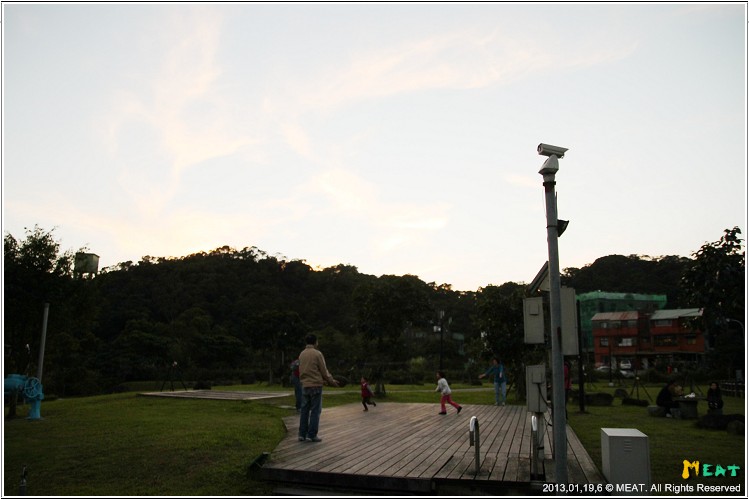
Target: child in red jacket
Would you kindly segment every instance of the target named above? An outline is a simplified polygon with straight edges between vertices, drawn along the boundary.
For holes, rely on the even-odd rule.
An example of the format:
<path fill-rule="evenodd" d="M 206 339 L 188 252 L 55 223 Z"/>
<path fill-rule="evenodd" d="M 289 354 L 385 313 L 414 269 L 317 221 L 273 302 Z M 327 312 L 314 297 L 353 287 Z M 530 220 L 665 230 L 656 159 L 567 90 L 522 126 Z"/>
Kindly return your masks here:
<path fill-rule="evenodd" d="M 374 395 L 370 387 L 366 378 L 362 377 L 360 381 L 361 383 L 361 391 L 362 403 L 364 407 L 364 411 L 368 411 L 367 405 L 371 405 L 376 406 L 376 402 L 371 399 Z"/>

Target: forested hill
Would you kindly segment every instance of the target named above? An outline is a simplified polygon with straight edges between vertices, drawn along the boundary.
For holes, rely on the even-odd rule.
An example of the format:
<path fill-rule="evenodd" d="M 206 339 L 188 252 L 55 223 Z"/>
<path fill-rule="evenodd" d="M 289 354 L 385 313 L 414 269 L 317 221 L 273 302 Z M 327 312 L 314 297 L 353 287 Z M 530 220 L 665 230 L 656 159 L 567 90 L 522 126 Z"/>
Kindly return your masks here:
<path fill-rule="evenodd" d="M 51 304 L 44 367 L 44 386 L 58 394 L 92 394 L 132 380 L 157 380 L 166 376 L 167 368 L 176 360 L 185 377 L 193 380 L 242 379 L 276 380 L 286 376 L 287 363 L 302 350 L 306 332 L 317 332 L 332 372 L 351 375 L 388 366 L 406 378 L 418 371 L 429 374 L 443 355 L 445 368 L 463 372 L 470 363 L 483 364 L 493 349 L 520 358 L 522 346 L 522 298 L 526 292 L 525 284 L 509 283 L 459 293 L 446 284 L 425 283 L 416 276 L 375 276 L 362 274 L 352 265 L 339 265 L 316 271 L 302 261 L 273 257 L 254 247 L 237 250 L 227 247 L 178 258 L 145 257 L 137 263 L 127 262 L 104 270 L 94 277 L 72 277 L 73 252 L 63 252 L 51 233 L 37 227 L 21 241 L 8 234 L 4 237 L 4 322 L 6 373 L 35 374 L 44 302 Z M 563 283 L 579 292 L 598 291 L 667 294 L 670 307 L 700 306 L 688 303 L 682 286 L 681 277 L 695 260 L 671 256 L 656 258 L 614 255 L 600 258 L 587 267 L 564 270 Z M 490 347 L 484 347 L 482 331 Z"/>
<path fill-rule="evenodd" d="M 583 293 L 595 291 L 653 294 L 662 294 L 667 295 L 668 302 L 665 308 L 674 309 L 688 306 L 681 282 L 682 277 L 692 260 L 686 257 L 668 256 L 655 258 L 633 255 L 628 256 L 618 255 L 611 255 L 597 259 L 594 263 L 580 268 L 567 268 L 563 270 L 562 284 L 575 289 L 576 293 Z"/>

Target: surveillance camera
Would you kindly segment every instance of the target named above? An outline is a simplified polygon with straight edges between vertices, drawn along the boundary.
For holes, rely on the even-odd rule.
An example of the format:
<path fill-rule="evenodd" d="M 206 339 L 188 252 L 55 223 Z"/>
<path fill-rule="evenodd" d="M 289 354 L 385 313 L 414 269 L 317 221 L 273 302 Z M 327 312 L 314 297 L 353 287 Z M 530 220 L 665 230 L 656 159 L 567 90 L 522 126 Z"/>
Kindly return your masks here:
<path fill-rule="evenodd" d="M 569 149 L 542 143 L 538 145 L 537 150 L 540 155 L 549 156 L 555 155 L 559 159 L 563 158 L 565 153 Z"/>

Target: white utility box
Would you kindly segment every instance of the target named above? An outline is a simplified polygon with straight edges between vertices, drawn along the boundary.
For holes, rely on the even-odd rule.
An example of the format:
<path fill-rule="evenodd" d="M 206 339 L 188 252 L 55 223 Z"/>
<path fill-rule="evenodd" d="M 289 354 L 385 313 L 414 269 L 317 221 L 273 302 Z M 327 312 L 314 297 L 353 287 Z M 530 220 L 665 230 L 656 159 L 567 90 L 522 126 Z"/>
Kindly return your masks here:
<path fill-rule="evenodd" d="M 613 494 L 624 495 L 638 495 L 649 494 L 651 483 L 649 448 L 648 436 L 636 429 L 614 428 L 601 428 L 602 471 L 605 478 L 615 487 Z M 618 489 L 616 485 L 644 485 L 644 491 L 629 491 L 625 488 Z"/>
<path fill-rule="evenodd" d="M 543 344 L 545 340 L 544 310 L 543 298 L 541 297 L 523 298 L 524 322 L 524 342 L 527 344 Z"/>

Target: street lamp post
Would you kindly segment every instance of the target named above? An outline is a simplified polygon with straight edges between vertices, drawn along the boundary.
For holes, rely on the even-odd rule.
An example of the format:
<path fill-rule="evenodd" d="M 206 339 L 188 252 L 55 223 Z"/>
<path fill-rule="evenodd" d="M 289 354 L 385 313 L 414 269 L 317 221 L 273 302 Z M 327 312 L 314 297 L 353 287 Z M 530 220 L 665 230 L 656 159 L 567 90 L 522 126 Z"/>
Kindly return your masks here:
<path fill-rule="evenodd" d="M 443 346 L 444 324 L 444 317 L 445 311 L 441 309 L 438 314 L 439 321 L 439 325 L 435 326 L 435 330 L 439 327 L 440 337 L 440 341 L 439 362 L 439 371 L 443 370 Z"/>
<path fill-rule="evenodd" d="M 539 172 L 543 176 L 545 195 L 549 265 L 550 306 L 550 321 L 553 406 L 553 422 L 555 477 L 557 484 L 567 484 L 568 480 L 567 467 L 567 455 L 566 422 L 563 361 L 561 346 L 561 289 L 558 248 L 559 224 L 557 216 L 557 208 L 555 188 L 555 175 L 559 168 L 558 159 L 563 157 L 567 149 L 540 143 L 537 149 L 538 153 L 548 157 Z"/>
<path fill-rule="evenodd" d="M 49 309 L 50 303 L 44 303 L 44 307 L 42 329 L 40 345 L 38 362 L 38 366 L 37 379 L 41 382 L 42 379 L 46 340 Z"/>
<path fill-rule="evenodd" d="M 613 338 L 610 329 L 607 335 L 608 339 L 609 351 L 609 386 L 612 387 L 613 385 L 613 374 L 614 370 L 613 353 Z"/>

